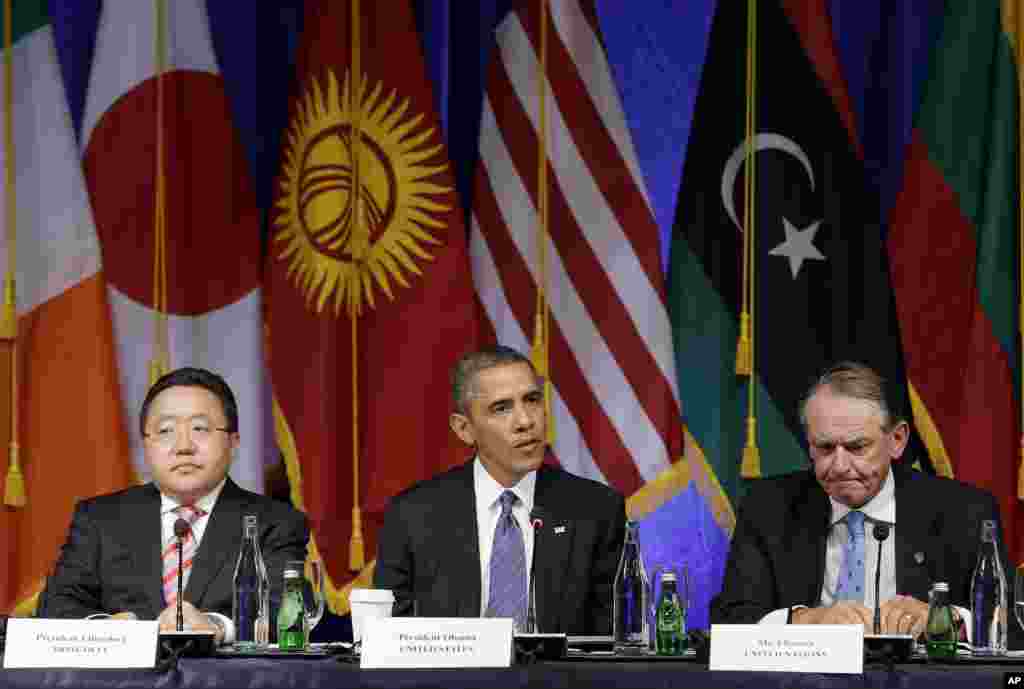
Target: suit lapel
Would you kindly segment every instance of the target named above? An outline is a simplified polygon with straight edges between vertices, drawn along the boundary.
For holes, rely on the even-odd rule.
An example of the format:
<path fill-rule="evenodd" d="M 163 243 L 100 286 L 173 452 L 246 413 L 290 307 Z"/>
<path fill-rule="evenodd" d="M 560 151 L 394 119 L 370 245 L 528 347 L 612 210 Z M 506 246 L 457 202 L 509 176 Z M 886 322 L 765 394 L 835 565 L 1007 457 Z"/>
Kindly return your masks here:
<path fill-rule="evenodd" d="M 245 501 L 242 492 L 229 477 L 209 517 L 198 551 L 195 556 L 185 595 L 185 599 L 202 609 L 203 598 L 211 583 L 223 568 L 229 564 L 230 555 L 238 552 L 238 545 L 242 534 L 241 517 Z"/>
<path fill-rule="evenodd" d="M 125 517 L 124 524 L 141 526 L 133 531 L 138 540 L 135 551 L 138 555 L 136 561 L 141 582 L 144 582 L 144 594 L 147 602 L 157 616 L 164 608 L 162 581 L 163 571 L 162 551 L 163 547 L 163 538 L 161 518 L 161 500 L 159 490 L 152 483 L 145 485 L 142 498 Z"/>
<path fill-rule="evenodd" d="M 915 479 L 914 472 L 894 463 L 892 469 L 894 473 L 897 516 L 896 531 L 896 573 L 897 593 L 911 595 L 921 600 L 926 599 L 932 578 L 932 568 L 940 563 L 931 561 L 940 555 L 930 547 L 932 527 L 939 506 L 921 496 L 923 481 Z"/>
<path fill-rule="evenodd" d="M 538 470 L 534 501 L 535 507 L 543 509 L 548 518 L 535 534 L 533 565 L 534 586 L 540 631 L 564 628 L 557 616 L 561 607 L 558 603 L 563 595 L 562 588 L 575 535 L 572 522 L 560 517 L 550 506 L 558 505 L 557 480 L 554 474 L 543 466 Z"/>
<path fill-rule="evenodd" d="M 479 617 L 481 608 L 481 572 L 473 466 L 473 459 L 465 464 L 444 514 L 444 523 L 438 526 L 451 525 L 452 545 L 447 554 L 439 553 L 443 560 L 437 565 L 445 570 L 452 583 L 451 593 L 456 605 L 455 617 Z"/>
<path fill-rule="evenodd" d="M 795 502 L 795 523 L 801 525 L 795 538 L 787 546 L 784 558 L 791 563 L 780 571 L 788 571 L 792 589 L 783 598 L 787 600 L 800 600 L 811 607 L 819 605 L 824 579 L 826 545 L 831 509 L 827 496 L 809 471 L 805 488 L 806 499 Z"/>

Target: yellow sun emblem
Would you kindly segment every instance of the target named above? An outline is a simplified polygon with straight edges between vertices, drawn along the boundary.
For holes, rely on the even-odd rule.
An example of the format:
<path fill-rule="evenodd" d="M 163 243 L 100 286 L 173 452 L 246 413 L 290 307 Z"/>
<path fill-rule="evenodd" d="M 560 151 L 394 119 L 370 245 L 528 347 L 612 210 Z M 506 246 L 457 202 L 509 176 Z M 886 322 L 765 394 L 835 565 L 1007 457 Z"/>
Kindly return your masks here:
<path fill-rule="evenodd" d="M 448 169 L 447 163 L 437 161 L 442 148 L 433 127 L 421 126 L 425 114 L 409 114 L 410 99 L 401 100 L 393 88 L 387 95 L 380 81 L 368 92 L 367 79 L 361 79 L 360 95 L 358 164 L 353 165 L 352 120 L 349 74 L 340 90 L 334 72 L 327 70 L 325 90 L 314 76 L 295 112 L 288 131 L 274 222 L 277 242 L 284 244 L 277 259 L 289 261 L 288 275 L 319 313 L 331 299 L 337 316 L 345 304 L 350 315 L 360 315 L 364 302 L 374 309 L 375 285 L 393 300 L 392 281 L 409 288 L 408 275 L 422 275 L 415 259 L 434 260 L 424 246 L 442 244 L 431 231 L 443 230 L 447 224 L 443 216 L 452 209 L 445 196 L 453 189 L 437 176 Z"/>

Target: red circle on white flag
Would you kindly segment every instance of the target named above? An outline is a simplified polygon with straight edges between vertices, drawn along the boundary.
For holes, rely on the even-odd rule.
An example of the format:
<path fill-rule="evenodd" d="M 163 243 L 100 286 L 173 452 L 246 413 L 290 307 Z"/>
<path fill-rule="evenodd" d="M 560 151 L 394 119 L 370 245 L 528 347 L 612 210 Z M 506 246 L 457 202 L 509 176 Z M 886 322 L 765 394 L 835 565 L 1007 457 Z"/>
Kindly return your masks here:
<path fill-rule="evenodd" d="M 165 188 L 167 309 L 170 314 L 195 316 L 232 304 L 259 286 L 261 271 L 259 212 L 250 180 L 247 158 L 235 132 L 221 77 L 197 71 L 173 71 L 165 74 L 163 115 Z M 106 280 L 134 301 L 153 306 L 154 260 L 156 228 L 157 78 L 150 78 L 117 99 L 99 120 L 90 137 L 84 157 L 84 171 L 101 246 Z"/>

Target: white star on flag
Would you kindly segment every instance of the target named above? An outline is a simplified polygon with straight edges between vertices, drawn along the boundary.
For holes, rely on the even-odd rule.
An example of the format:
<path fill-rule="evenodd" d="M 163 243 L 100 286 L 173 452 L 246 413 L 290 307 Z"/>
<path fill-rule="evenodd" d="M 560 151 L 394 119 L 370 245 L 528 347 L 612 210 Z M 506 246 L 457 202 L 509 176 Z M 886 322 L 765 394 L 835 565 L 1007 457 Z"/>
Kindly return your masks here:
<path fill-rule="evenodd" d="M 769 252 L 770 255 L 788 257 L 793 278 L 796 279 L 803 261 L 812 259 L 819 260 L 827 260 L 817 249 L 812 243 L 822 221 L 816 221 L 802 230 L 797 228 L 783 216 L 783 221 L 786 237 L 785 241 L 777 246 Z"/>

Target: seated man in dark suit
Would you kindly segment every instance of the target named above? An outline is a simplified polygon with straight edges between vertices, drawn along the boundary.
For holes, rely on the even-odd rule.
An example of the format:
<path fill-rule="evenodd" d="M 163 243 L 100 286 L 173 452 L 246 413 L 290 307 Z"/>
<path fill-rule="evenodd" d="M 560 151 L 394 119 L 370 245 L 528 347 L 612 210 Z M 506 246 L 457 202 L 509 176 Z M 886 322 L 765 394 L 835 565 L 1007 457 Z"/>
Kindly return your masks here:
<path fill-rule="evenodd" d="M 453 409 L 449 424 L 458 437 L 475 450 L 475 457 L 461 466 L 419 484 L 392 498 L 380 535 L 374 585 L 394 591 L 396 615 L 512 617 L 524 629 L 532 561 L 538 631 L 586 635 L 611 634 L 613 583 L 624 538 L 625 513 L 623 497 L 603 485 L 542 464 L 546 448 L 546 423 L 542 384 L 529 360 L 513 349 L 500 346 L 463 356 L 452 371 Z M 531 513 L 543 523 L 531 529 Z"/>
<path fill-rule="evenodd" d="M 260 544 L 271 588 L 271 629 L 280 595 L 285 561 L 304 559 L 309 535 L 305 516 L 286 504 L 242 489 L 227 476 L 233 453 L 240 443 L 237 406 L 232 391 L 221 377 L 204 369 L 182 368 L 162 376 L 148 391 L 138 419 L 145 446 L 145 459 L 154 477 L 152 483 L 81 501 L 76 507 L 68 535 L 53 573 L 39 599 L 38 617 L 79 618 L 110 615 L 116 618 L 159 619 L 161 629 L 176 629 L 177 561 L 175 522 L 182 518 L 191 524 L 183 538 L 183 615 L 186 629 L 214 631 L 218 641 L 233 641 L 232 606 L 232 579 L 242 537 L 243 516 L 257 516 Z"/>
<path fill-rule="evenodd" d="M 875 371 L 861 364 L 846 362 L 830 367 L 807 391 L 800 409 L 811 460 L 810 470 L 754 482 L 741 505 L 721 592 L 712 602 L 711 623 L 779 623 L 863 624 L 866 633 L 872 633 L 876 594 L 881 602 L 881 632 L 921 634 L 927 621 L 927 597 L 932 582 L 949 582 L 951 601 L 965 613 L 969 608 L 971 576 L 979 555 L 982 520 L 994 520 L 1003 547 L 997 502 L 989 492 L 959 482 L 914 471 L 900 460 L 909 438 L 909 424 L 893 412 L 885 393 L 885 382 Z M 880 593 L 874 590 L 879 548 L 875 526 L 888 525 L 888 537 L 882 540 Z M 1005 569 L 1011 583 L 1013 570 Z M 1004 570 L 1008 561 L 1002 551 Z"/>

